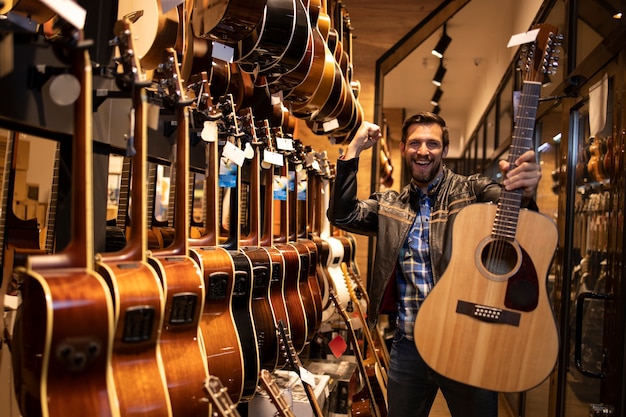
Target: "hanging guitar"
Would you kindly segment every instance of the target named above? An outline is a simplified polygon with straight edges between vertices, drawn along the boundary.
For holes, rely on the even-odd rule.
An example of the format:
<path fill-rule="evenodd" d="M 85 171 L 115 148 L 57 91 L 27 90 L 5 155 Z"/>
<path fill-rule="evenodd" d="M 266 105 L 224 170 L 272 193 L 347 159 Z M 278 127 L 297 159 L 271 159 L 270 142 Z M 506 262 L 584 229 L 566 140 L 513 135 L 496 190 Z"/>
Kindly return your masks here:
<path fill-rule="evenodd" d="M 558 334 L 545 283 L 549 266 L 557 243 L 557 231 L 552 219 L 539 213 L 521 209 L 522 189 L 509 191 L 503 190 L 497 205 L 473 204 L 460 211 L 454 223 L 451 261 L 442 277 L 420 308 L 415 322 L 415 344 L 426 363 L 436 371 L 450 378 L 471 385 L 500 392 L 517 392 L 527 390 L 541 383 L 553 369 L 558 353 Z M 547 24 L 538 25 L 536 42 L 522 48 L 522 71 L 525 77 L 508 160 L 511 165 L 532 146 L 535 118 L 543 76 L 550 68 L 557 39 L 557 29 Z"/>
<path fill-rule="evenodd" d="M 209 411 L 208 403 L 204 399 L 202 384 L 208 376 L 208 370 L 203 343 L 203 339 L 199 325 L 206 294 L 201 268 L 189 255 L 188 235 L 189 231 L 189 203 L 188 194 L 189 150 L 189 100 L 182 85 L 176 51 L 169 47 L 167 51 L 169 58 L 160 68 L 159 80 L 164 92 L 164 104 L 174 110 L 177 122 L 174 167 L 176 183 L 174 221 L 175 234 L 171 245 L 163 249 L 155 250 L 147 260 L 158 272 L 162 272 L 160 276 L 164 291 L 164 317 L 159 346 L 162 356 L 173 416 L 207 415 Z"/>
<path fill-rule="evenodd" d="M 154 416 L 171 417 L 171 405 L 158 343 L 163 322 L 164 295 L 158 273 L 147 263 L 147 230 L 145 226 L 147 219 L 146 177 L 147 173 L 147 114 L 148 106 L 146 88 L 149 84 L 143 75 L 138 58 L 133 54 L 132 25 L 128 18 L 115 23 L 115 37 L 112 43 L 117 44 L 120 54 L 118 60 L 124 71 L 117 76 L 121 88 L 132 90 L 131 131 L 127 146 L 135 151 L 135 155 L 127 159 L 132 160 L 129 187 L 131 196 L 130 216 L 132 224 L 124 230 L 128 237 L 122 250 L 95 255 L 98 271 L 108 283 L 114 297 L 115 317 L 115 331 L 111 363 L 121 414 L 126 415 L 142 413 Z M 122 211 L 121 217 L 126 218 L 126 211 Z"/>
<path fill-rule="evenodd" d="M 110 363 L 114 323 L 111 293 L 104 279 L 93 270 L 93 236 L 92 141 L 92 68 L 88 48 L 93 44 L 83 38 L 83 32 L 64 21 L 58 21 L 62 25 L 61 36 L 53 45 L 60 58 L 68 61 L 71 73 L 80 82 L 80 93 L 74 104 L 74 133 L 72 141 L 72 202 L 71 206 L 72 224 L 69 243 L 61 250 L 52 255 L 37 255 L 28 257 L 26 267 L 18 267 L 20 299 L 13 335 L 13 366 L 16 395 L 22 415 L 59 417 L 73 415 L 119 416 Z"/>
<path fill-rule="evenodd" d="M 218 245 L 219 225 L 219 208 L 217 203 L 219 199 L 219 189 L 218 178 L 219 174 L 218 129 L 218 121 L 222 114 L 209 111 L 207 100 L 208 78 L 204 81 L 197 95 L 199 99 L 195 107 L 195 118 L 205 117 L 202 136 L 205 143 L 206 166 L 204 195 L 205 201 L 205 234 L 198 238 L 189 240 L 192 254 L 203 267 L 206 296 L 200 326 L 204 341 L 206 358 L 212 375 L 223 381 L 232 402 L 237 403 L 241 398 L 243 390 L 244 370 L 244 355 L 234 317 L 232 298 L 234 289 L 235 271 L 233 260 L 228 251 Z"/>

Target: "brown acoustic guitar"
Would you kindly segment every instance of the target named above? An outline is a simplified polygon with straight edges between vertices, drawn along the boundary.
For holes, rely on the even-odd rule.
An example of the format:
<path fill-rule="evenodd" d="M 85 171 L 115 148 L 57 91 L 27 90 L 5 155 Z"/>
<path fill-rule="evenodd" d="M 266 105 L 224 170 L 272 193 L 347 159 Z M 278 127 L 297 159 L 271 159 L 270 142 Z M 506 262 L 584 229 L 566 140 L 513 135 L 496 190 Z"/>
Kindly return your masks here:
<path fill-rule="evenodd" d="M 466 207 L 458 213 L 453 228 L 452 256 L 448 267 L 419 310 L 415 325 L 415 344 L 426 363 L 436 371 L 452 379 L 474 386 L 501 392 L 516 392 L 528 390 L 541 383 L 552 371 L 558 352 L 558 334 L 546 287 L 546 278 L 558 238 L 555 223 L 543 214 L 521 209 L 522 190 L 503 191 L 497 205 L 475 204 Z M 538 25 L 537 41 L 523 49 L 532 53 L 531 59 L 520 59 L 527 66 L 521 69 L 525 76 L 508 162 L 513 166 L 515 160 L 532 146 L 536 112 L 544 73 L 549 70 L 554 45 L 557 41 L 557 28 L 546 24 Z"/>
<path fill-rule="evenodd" d="M 165 94 L 164 103 L 169 103 L 173 108 L 177 122 L 174 169 L 176 182 L 174 223 L 175 235 L 171 245 L 163 249 L 153 251 L 148 260 L 157 272 L 163 272 L 160 276 L 165 295 L 164 318 L 159 345 L 162 356 L 168 389 L 170 395 L 173 416 L 207 415 L 210 409 L 201 386 L 208 376 L 208 371 L 203 342 L 203 336 L 199 329 L 200 318 L 205 300 L 205 288 L 201 267 L 189 254 L 188 236 L 189 232 L 189 196 L 188 183 L 189 161 L 189 106 L 192 101 L 188 99 L 181 80 L 176 51 L 172 48 L 168 48 L 169 59 L 162 67 L 161 79 Z"/>
<path fill-rule="evenodd" d="M 206 157 L 205 186 L 204 192 L 205 204 L 205 233 L 198 238 L 188 240 L 193 254 L 203 266 L 206 295 L 200 325 L 204 341 L 206 358 L 211 374 L 223 381 L 232 402 L 238 403 L 242 397 L 244 374 L 244 355 L 234 317 L 232 299 L 234 290 L 235 272 L 233 260 L 228 251 L 219 246 L 219 223 L 218 216 L 219 186 L 218 182 L 219 168 L 218 124 L 221 120 L 221 113 L 212 111 L 208 103 L 209 97 L 202 97 L 208 93 L 208 79 L 205 74 L 202 90 L 198 95 L 198 104 L 194 109 L 196 117 L 201 116 L 205 118 L 203 133 Z"/>
<path fill-rule="evenodd" d="M 143 75 L 138 58 L 133 54 L 132 24 L 127 18 L 115 23 L 115 42 L 119 50 L 118 60 L 124 71 L 118 75 L 118 84 L 125 90 L 130 90 L 132 97 L 131 131 L 127 145 L 135 154 L 131 157 L 130 190 L 132 225 L 126 229 L 128 236 L 125 246 L 120 251 L 97 254 L 96 259 L 97 269 L 109 285 L 114 302 L 115 314 L 115 331 L 111 363 L 118 398 L 120 413 L 125 416 L 172 416 L 171 404 L 158 343 L 163 322 L 164 294 L 159 275 L 147 261 L 147 230 L 145 226 L 147 219 L 146 179 L 147 175 L 147 112 L 148 106 L 146 88 L 149 84 Z"/>
<path fill-rule="evenodd" d="M 93 44 L 84 39 L 82 31 L 60 20 L 63 27 L 54 45 L 60 56 L 68 59 L 71 74 L 77 78 L 81 87 L 79 96 L 74 104 L 74 134 L 72 142 L 72 224 L 69 243 L 54 255 L 37 255 L 28 257 L 26 267 L 18 267 L 21 303 L 18 308 L 12 343 L 12 354 L 16 395 L 22 416 L 57 416 L 80 415 L 119 416 L 110 360 L 114 329 L 113 304 L 110 291 L 104 279 L 94 271 L 92 160 L 92 69 L 88 48 Z"/>

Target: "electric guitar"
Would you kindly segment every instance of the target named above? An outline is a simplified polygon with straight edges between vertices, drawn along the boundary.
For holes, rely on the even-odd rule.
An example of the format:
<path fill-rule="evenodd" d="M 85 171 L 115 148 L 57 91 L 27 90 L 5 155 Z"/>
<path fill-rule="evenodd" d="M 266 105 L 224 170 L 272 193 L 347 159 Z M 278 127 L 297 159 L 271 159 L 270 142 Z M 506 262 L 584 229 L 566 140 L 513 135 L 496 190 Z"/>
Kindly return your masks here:
<path fill-rule="evenodd" d="M 279 337 L 287 359 L 288 368 L 296 373 L 300 378 L 306 394 L 312 408 L 313 414 L 316 417 L 323 417 L 323 413 L 316 397 L 313 385 L 310 383 L 314 381 L 309 381 L 308 378 L 303 379 L 303 366 L 294 348 L 289 334 L 286 329 L 285 324 L 281 321 L 279 321 L 278 326 Z"/>
<path fill-rule="evenodd" d="M 60 21 L 62 26 L 61 35 L 54 45 L 60 57 L 66 57 L 72 73 L 81 85 L 80 94 L 74 104 L 74 136 L 72 142 L 72 224 L 69 243 L 61 250 L 52 255 L 29 255 L 25 267 L 18 267 L 20 299 L 12 341 L 12 354 L 16 396 L 22 415 L 35 416 L 97 415 L 114 417 L 120 415 L 111 369 L 110 359 L 114 330 L 113 303 L 110 290 L 102 277 L 94 271 L 93 235 L 92 142 L 92 99 L 93 93 L 91 60 L 87 49 L 93 44 L 84 39 L 82 30 L 72 27 L 68 22 Z"/>
<path fill-rule="evenodd" d="M 470 385 L 501 392 L 525 391 L 541 383 L 553 369 L 558 353 L 558 334 L 545 283 L 548 270 L 557 242 L 557 228 L 550 218 L 537 212 L 521 209 L 522 189 L 510 191 L 503 190 L 497 205 L 475 204 L 466 207 L 458 213 L 453 227 L 452 258 L 445 272 L 419 309 L 415 325 L 415 344 L 426 363 L 436 371 L 450 378 Z M 536 112 L 543 76 L 550 66 L 557 38 L 557 29 L 547 24 L 538 25 L 537 41 L 523 48 L 522 67 L 525 78 L 508 161 L 513 166 L 515 160 L 532 146 Z"/>
<path fill-rule="evenodd" d="M 131 218 L 133 222 L 128 228 L 122 226 L 129 236 L 122 250 L 96 254 L 97 270 L 107 282 L 114 298 L 115 318 L 115 332 L 111 363 L 121 414 L 127 416 L 172 416 L 170 398 L 163 368 L 162 358 L 158 346 L 164 311 L 164 294 L 158 274 L 147 262 L 147 230 L 145 226 L 147 217 L 146 179 L 147 171 L 147 99 L 146 88 L 149 84 L 143 75 L 138 58 L 134 54 L 131 23 L 127 18 L 115 23 L 113 43 L 117 44 L 120 53 L 118 60 L 124 71 L 117 76 L 120 88 L 132 90 L 131 131 L 127 145 L 136 152 L 132 159 L 130 178 Z M 125 220 L 127 211 L 123 210 L 121 215 Z"/>

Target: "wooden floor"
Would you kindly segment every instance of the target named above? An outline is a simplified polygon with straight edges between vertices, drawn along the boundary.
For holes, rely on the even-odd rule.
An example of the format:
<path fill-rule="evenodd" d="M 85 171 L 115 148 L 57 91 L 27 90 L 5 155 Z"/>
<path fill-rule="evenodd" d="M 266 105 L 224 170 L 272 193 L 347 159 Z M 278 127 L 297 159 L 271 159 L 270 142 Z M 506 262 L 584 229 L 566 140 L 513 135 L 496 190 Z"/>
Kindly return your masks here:
<path fill-rule="evenodd" d="M 430 413 L 428 417 L 450 417 L 450 412 L 449 412 L 444 398 L 440 391 L 439 391 Z M 506 401 L 502 396 L 499 400 L 499 406 L 498 417 L 514 417 L 506 405 Z"/>

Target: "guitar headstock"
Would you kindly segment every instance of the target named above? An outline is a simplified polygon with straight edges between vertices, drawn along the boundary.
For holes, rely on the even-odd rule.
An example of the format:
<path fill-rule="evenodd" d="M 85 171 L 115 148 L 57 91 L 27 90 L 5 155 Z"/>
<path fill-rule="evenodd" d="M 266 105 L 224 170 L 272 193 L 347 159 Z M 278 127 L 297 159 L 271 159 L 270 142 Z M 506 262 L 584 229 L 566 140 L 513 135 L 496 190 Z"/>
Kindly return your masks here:
<path fill-rule="evenodd" d="M 293 345 L 291 338 L 288 331 L 285 326 L 285 323 L 281 320 L 278 321 L 277 327 L 281 344 L 287 358 L 287 363 L 290 369 L 300 375 L 300 369 L 302 365 Z"/>
<path fill-rule="evenodd" d="M 236 113 L 234 99 L 232 94 L 227 94 L 219 98 L 218 108 L 222 115 L 223 124 L 222 125 L 225 135 L 239 139 L 243 134 L 241 131 L 240 120 Z"/>
<path fill-rule="evenodd" d="M 132 21 L 128 18 L 123 18 L 115 23 L 114 28 L 115 38 L 108 43 L 112 46 L 117 46 L 119 52 L 119 56 L 115 58 L 115 62 L 122 66 L 122 72 L 118 73 L 116 77 L 116 84 L 122 90 L 127 91 L 131 89 L 133 85 L 146 82 L 146 77 L 141 67 L 140 59 L 135 52 L 132 30 Z"/>
<path fill-rule="evenodd" d="M 543 82 L 545 75 L 556 73 L 556 69 L 558 65 L 558 48 L 561 44 L 563 37 L 558 34 L 558 28 L 547 23 L 544 23 L 533 26 L 532 30 L 539 30 L 534 42 L 525 44 L 521 48 L 520 58 L 518 68 L 521 72 L 525 81 Z"/>
<path fill-rule="evenodd" d="M 188 96 L 184 86 L 179 64 L 177 51 L 173 48 L 166 48 L 166 60 L 155 70 L 154 77 L 158 82 L 158 92 L 163 102 L 163 106 L 167 109 L 174 110 L 179 106 L 183 107 L 189 105 L 193 102 Z"/>
<path fill-rule="evenodd" d="M 208 395 L 214 411 L 211 415 L 216 415 L 222 417 L 240 417 L 240 413 L 238 411 L 236 406 L 232 401 L 227 391 L 227 387 L 224 387 L 218 376 L 210 375 L 205 381 L 204 388 Z"/>

